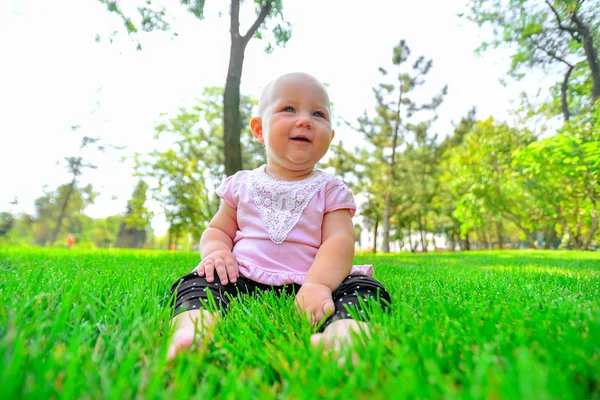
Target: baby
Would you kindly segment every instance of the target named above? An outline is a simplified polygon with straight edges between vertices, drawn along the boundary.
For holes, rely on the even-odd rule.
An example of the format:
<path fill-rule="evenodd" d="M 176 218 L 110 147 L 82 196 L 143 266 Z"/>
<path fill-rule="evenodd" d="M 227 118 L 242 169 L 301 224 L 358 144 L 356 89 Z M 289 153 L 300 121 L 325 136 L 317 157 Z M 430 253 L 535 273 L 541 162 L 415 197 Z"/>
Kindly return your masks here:
<path fill-rule="evenodd" d="M 368 331 L 364 310 L 357 310 L 361 320 L 353 320 L 348 307 L 359 307 L 359 298 L 366 300 L 371 298 L 387 311 L 391 303 L 390 295 L 379 282 L 372 278 L 373 270 L 371 265 L 353 266 L 354 248 L 354 232 L 352 220 L 356 207 L 352 192 L 339 178 L 314 168 L 316 163 L 325 155 L 335 134 L 332 128 L 330 102 L 325 87 L 312 76 L 302 73 L 291 73 L 279 77 L 264 88 L 259 100 L 259 114 L 251 120 L 250 125 L 254 138 L 266 148 L 267 164 L 250 171 L 241 171 L 225 179 L 216 192 L 224 201 L 202 236 L 200 243 L 201 263 L 191 272 L 174 283 L 171 290 L 175 297 L 175 308 L 172 323 L 174 330 L 167 356 L 170 360 L 179 352 L 202 340 L 208 340 L 218 316 L 204 307 L 210 293 L 222 311 L 226 310 L 231 297 L 265 291 L 295 295 L 296 306 L 316 324 L 325 319 L 320 331 L 310 338 L 314 345 L 334 346 L 351 340 L 351 332 Z"/>

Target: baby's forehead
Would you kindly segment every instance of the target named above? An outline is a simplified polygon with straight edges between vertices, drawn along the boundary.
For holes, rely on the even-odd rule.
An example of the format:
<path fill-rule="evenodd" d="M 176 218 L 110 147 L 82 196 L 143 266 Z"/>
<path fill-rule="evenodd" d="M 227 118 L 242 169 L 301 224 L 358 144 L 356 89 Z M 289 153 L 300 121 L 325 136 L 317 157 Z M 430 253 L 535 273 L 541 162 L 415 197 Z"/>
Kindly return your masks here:
<path fill-rule="evenodd" d="M 322 83 L 310 75 L 302 73 L 293 73 L 284 75 L 268 83 L 263 90 L 259 99 L 259 104 L 264 104 L 272 102 L 277 97 L 280 95 L 286 95 L 294 97 L 296 93 L 294 90 L 290 90 L 290 86 L 301 85 L 312 86 L 312 93 L 318 93 L 322 94 L 327 104 L 329 103 L 329 97 L 326 89 Z"/>

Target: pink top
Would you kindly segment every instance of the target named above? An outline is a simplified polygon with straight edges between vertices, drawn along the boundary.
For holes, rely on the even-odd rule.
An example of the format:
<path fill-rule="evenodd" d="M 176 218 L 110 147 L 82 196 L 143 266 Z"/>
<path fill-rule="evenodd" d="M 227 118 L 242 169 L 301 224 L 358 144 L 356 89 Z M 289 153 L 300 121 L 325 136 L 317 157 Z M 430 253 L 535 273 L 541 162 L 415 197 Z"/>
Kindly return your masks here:
<path fill-rule="evenodd" d="M 266 165 L 251 171 L 241 171 L 225 179 L 216 191 L 219 196 L 237 211 L 238 230 L 234 239 L 233 253 L 237 258 L 241 275 L 254 281 L 270 285 L 280 285 L 292 283 L 302 284 L 321 244 L 322 223 L 325 214 L 341 209 L 348 209 L 353 217 L 356 209 L 352 191 L 337 177 L 315 169 L 309 177 L 299 181 L 283 181 L 272 178 L 265 171 Z M 369 265 L 354 265 L 351 273 L 373 276 L 373 267 Z"/>

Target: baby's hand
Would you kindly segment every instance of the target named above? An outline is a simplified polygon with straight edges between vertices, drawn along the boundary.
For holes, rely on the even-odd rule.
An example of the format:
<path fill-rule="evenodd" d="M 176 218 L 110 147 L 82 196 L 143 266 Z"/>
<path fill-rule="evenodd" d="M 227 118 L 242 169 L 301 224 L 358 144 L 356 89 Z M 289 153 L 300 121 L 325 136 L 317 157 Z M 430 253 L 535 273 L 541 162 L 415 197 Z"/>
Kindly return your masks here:
<path fill-rule="evenodd" d="M 214 272 L 216 271 L 222 285 L 226 285 L 228 282 L 235 283 L 239 275 L 239 267 L 235 256 L 228 250 L 218 250 L 206 256 L 195 269 L 200 277 L 206 275 L 206 279 L 209 283 L 214 281 Z"/>
<path fill-rule="evenodd" d="M 329 316 L 336 310 L 333 302 L 331 289 L 325 285 L 305 282 L 301 287 L 296 296 L 295 302 L 297 307 L 300 312 L 306 312 L 310 321 L 316 324 L 322 320 L 325 315 Z"/>

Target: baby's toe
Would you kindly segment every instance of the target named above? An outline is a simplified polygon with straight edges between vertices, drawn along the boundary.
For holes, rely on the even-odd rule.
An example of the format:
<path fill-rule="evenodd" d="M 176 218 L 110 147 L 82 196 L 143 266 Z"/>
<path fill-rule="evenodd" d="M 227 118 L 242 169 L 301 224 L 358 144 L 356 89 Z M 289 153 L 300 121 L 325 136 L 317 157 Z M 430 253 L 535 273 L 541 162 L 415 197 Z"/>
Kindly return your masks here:
<path fill-rule="evenodd" d="M 327 349 L 331 349 L 337 347 L 335 338 L 329 335 L 327 335 L 323 333 L 316 333 L 311 336 L 311 344 L 315 347 L 323 346 L 323 347 Z"/>
<path fill-rule="evenodd" d="M 173 359 L 177 354 L 183 350 L 190 348 L 194 341 L 194 332 L 182 331 L 178 331 L 174 333 L 167 355 L 167 360 Z"/>

